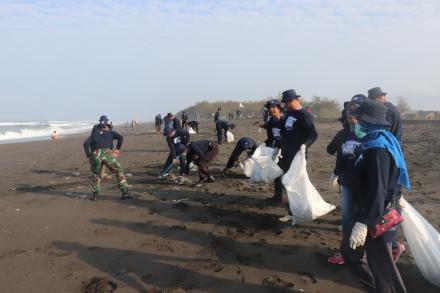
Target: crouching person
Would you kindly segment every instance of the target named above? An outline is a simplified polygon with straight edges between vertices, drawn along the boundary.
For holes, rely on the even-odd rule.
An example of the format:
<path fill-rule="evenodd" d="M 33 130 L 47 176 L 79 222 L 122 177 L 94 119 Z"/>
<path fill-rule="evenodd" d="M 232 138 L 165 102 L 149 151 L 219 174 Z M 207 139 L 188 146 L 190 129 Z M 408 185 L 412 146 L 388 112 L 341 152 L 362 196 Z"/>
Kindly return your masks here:
<path fill-rule="evenodd" d="M 409 189 L 409 180 L 404 158 L 399 142 L 393 134 L 387 130 L 390 124 L 386 119 L 386 107 L 375 101 L 364 101 L 354 113 L 358 121 L 354 128 L 356 137 L 361 139 L 362 152 L 355 164 L 353 178 L 355 182 L 353 192 L 353 201 L 356 211 L 350 224 L 343 227 L 343 239 L 341 245 L 341 251 L 345 261 L 358 276 L 362 282 L 375 292 L 388 293 L 405 293 L 406 289 L 392 256 L 391 243 L 397 233 L 396 226 L 390 228 L 383 234 L 376 233 L 376 226 L 382 223 L 381 219 L 387 213 L 388 207 L 393 206 L 400 213 L 399 197 L 395 191 L 399 184 Z M 367 257 L 366 262 L 363 258 L 365 253 Z"/>
<path fill-rule="evenodd" d="M 123 168 L 116 158 L 119 156 L 120 151 L 123 141 L 123 137 L 115 131 L 111 130 L 110 124 L 104 123 L 99 126 L 98 131 L 93 132 L 89 138 L 84 143 L 84 149 L 87 157 L 90 161 L 92 175 L 91 180 L 91 184 L 93 195 L 93 200 L 96 201 L 100 192 L 101 172 L 104 165 L 107 166 L 110 171 L 116 174 L 119 189 L 122 193 L 122 199 L 133 198 L 128 190 L 128 185 L 124 173 Z M 117 145 L 115 150 L 113 150 L 113 141 L 117 139 Z"/>
<path fill-rule="evenodd" d="M 176 130 L 172 128 L 169 128 L 164 131 L 164 133 L 166 136 L 166 140 L 170 151 L 166 161 L 162 170 L 159 175 L 160 178 L 164 178 L 168 176 L 174 165 L 177 165 L 178 160 L 180 163 L 180 170 L 179 175 L 183 175 L 185 167 L 185 156 L 186 146 L 190 141 L 190 135 L 188 131 L 180 129 Z"/>
<path fill-rule="evenodd" d="M 214 142 L 207 140 L 202 140 L 198 141 L 194 141 L 189 144 L 187 150 L 187 159 L 185 171 L 186 174 L 189 174 L 190 165 L 193 161 L 198 168 L 199 176 L 200 183 L 210 183 L 214 182 L 214 178 L 211 174 L 208 167 L 211 162 L 215 159 L 219 152 L 218 145 Z"/>
<path fill-rule="evenodd" d="M 217 144 L 222 144 L 222 140 L 223 141 L 227 142 L 227 133 L 230 129 L 234 129 L 235 128 L 235 124 L 226 122 L 226 121 L 219 120 L 216 123 Z M 223 136 L 224 138 L 224 139 L 222 138 Z"/>
<path fill-rule="evenodd" d="M 257 146 L 254 140 L 248 137 L 243 137 L 238 140 L 236 145 L 230 156 L 225 169 L 224 168 L 223 173 L 225 173 L 230 169 L 236 166 L 240 156 L 243 152 L 246 152 L 247 158 L 251 157 L 254 153 L 257 147 Z"/>

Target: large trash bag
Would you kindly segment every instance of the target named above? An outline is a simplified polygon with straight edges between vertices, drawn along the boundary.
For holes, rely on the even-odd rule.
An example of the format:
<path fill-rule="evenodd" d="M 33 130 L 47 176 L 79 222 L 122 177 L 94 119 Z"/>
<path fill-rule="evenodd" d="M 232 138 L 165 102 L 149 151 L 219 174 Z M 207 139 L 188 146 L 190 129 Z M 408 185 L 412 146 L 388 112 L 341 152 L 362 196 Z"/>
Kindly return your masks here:
<path fill-rule="evenodd" d="M 290 207 L 293 217 L 293 224 L 310 221 L 326 214 L 335 209 L 335 206 L 325 201 L 310 181 L 308 175 L 306 167 L 305 148 L 302 148 L 296 155 L 287 173 L 283 176 L 282 181 L 287 193 Z"/>
<path fill-rule="evenodd" d="M 274 150 L 273 148 L 267 147 L 262 143 L 255 151 L 252 157 L 253 164 L 252 165 L 252 171 L 250 176 L 250 180 L 255 183 L 259 182 L 263 182 L 268 183 L 273 181 L 274 179 L 283 175 L 283 171 L 277 164 L 278 159 L 274 160 L 272 159 L 272 155 Z"/>
<path fill-rule="evenodd" d="M 402 215 L 404 220 L 401 224 L 408 244 L 417 265 L 421 273 L 424 277 L 426 279 L 437 286 L 440 286 L 440 236 L 439 232 L 408 203 L 405 199 L 401 198 L 400 202 L 402 209 Z"/>
<path fill-rule="evenodd" d="M 188 130 L 189 134 L 196 134 L 196 130 L 195 132 L 192 127 L 188 127 Z"/>
<path fill-rule="evenodd" d="M 231 131 L 227 131 L 226 134 L 227 138 L 227 142 L 233 142 L 234 140 L 234 136 L 232 132 Z"/>
<path fill-rule="evenodd" d="M 249 179 L 251 176 L 254 163 L 253 159 L 251 158 L 247 158 L 243 163 L 243 171 L 246 177 L 247 176 Z"/>

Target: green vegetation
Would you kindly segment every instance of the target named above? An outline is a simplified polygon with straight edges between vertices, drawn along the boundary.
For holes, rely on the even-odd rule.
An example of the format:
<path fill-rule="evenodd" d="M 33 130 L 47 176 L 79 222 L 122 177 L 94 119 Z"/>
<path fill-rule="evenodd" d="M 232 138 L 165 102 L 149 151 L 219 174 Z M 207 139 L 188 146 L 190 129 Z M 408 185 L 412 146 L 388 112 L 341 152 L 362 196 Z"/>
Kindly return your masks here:
<path fill-rule="evenodd" d="M 267 100 L 251 101 L 219 101 L 213 102 L 203 101 L 199 102 L 194 105 L 184 109 L 187 113 L 190 120 L 208 120 L 213 119 L 214 114 L 220 106 L 222 110 L 221 115 L 223 120 L 228 120 L 228 114 L 231 113 L 234 115 L 234 120 L 237 116 L 236 113 L 237 109 L 241 111 L 241 118 L 245 119 L 262 118 L 263 106 Z M 314 96 L 311 101 L 301 100 L 302 104 L 304 108 L 309 105 L 311 107 L 313 115 L 319 119 L 335 119 L 340 117 L 341 105 L 334 100 Z M 176 116 L 180 117 L 182 111 L 179 111 Z M 240 108 L 240 103 L 244 107 Z"/>

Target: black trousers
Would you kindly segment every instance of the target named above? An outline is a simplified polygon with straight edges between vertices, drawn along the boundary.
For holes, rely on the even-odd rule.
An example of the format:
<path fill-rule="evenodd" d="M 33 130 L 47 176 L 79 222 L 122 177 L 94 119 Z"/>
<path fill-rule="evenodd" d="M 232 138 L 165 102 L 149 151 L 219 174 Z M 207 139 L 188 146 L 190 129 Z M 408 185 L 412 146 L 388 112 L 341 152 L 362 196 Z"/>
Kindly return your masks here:
<path fill-rule="evenodd" d="M 383 236 L 379 237 L 375 239 L 371 239 L 368 235 L 364 246 L 360 247 L 355 250 L 351 249 L 349 244 L 349 240 L 354 223 L 353 221 L 343 229 L 343 237 L 340 249 L 345 262 L 350 268 L 359 278 L 364 285 L 366 285 L 370 292 L 385 293 L 407 293 L 406 289 L 399 272 L 393 260 L 391 248 L 391 242 L 386 242 Z M 367 257 L 366 262 L 364 256 L 365 252 Z"/>
<path fill-rule="evenodd" d="M 182 120 L 182 129 L 186 129 L 188 126 L 187 121 L 186 120 Z"/>
<path fill-rule="evenodd" d="M 227 137 L 226 132 L 227 134 L 228 129 L 224 128 L 223 129 L 219 123 L 216 123 L 216 127 L 217 141 L 220 142 L 222 141 L 222 136 L 224 136 L 224 140 L 227 141 Z"/>

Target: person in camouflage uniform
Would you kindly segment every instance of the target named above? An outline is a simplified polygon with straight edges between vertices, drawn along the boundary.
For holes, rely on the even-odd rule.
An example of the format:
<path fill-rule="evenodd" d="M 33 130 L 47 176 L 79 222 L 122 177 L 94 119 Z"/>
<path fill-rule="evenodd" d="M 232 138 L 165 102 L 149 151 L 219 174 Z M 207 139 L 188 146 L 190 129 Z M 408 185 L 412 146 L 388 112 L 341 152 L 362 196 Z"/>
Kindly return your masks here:
<path fill-rule="evenodd" d="M 118 162 L 114 155 L 112 150 L 108 149 L 99 149 L 94 151 L 90 158 L 92 177 L 91 182 L 92 192 L 98 194 L 100 193 L 101 169 L 102 170 L 105 164 L 110 171 L 116 174 L 118 186 L 122 193 L 127 192 L 128 186 L 124 173 L 122 165 Z"/>
<path fill-rule="evenodd" d="M 93 200 L 97 200 L 100 189 L 101 173 L 103 166 L 107 166 L 109 170 L 116 174 L 119 188 L 122 193 L 122 199 L 132 198 L 128 191 L 128 185 L 124 173 L 122 165 L 117 160 L 123 140 L 123 137 L 115 131 L 113 131 L 108 123 L 104 123 L 99 126 L 98 131 L 93 132 L 89 138 L 88 137 L 84 143 L 84 148 L 86 155 L 90 160 L 92 176 L 91 177 L 91 184 L 93 195 Z M 113 150 L 113 141 L 117 139 L 117 145 L 115 150 Z"/>

